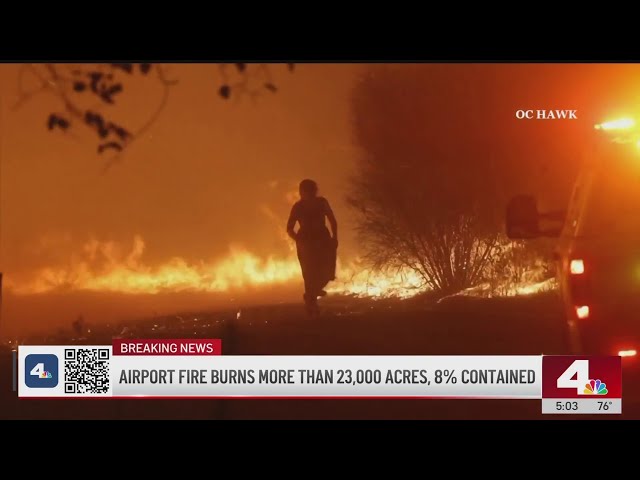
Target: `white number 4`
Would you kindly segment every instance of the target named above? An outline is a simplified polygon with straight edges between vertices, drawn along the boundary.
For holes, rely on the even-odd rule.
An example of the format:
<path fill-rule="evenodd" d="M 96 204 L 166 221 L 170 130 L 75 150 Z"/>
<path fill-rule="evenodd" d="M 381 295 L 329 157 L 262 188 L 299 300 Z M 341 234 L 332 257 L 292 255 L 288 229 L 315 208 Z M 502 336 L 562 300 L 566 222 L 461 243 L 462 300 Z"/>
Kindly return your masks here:
<path fill-rule="evenodd" d="M 575 388 L 578 394 L 582 393 L 586 385 L 589 381 L 589 364 L 588 360 L 575 360 L 561 376 L 557 380 L 557 388 Z"/>
<path fill-rule="evenodd" d="M 34 368 L 30 371 L 30 375 L 40 377 L 40 374 L 44 372 L 44 363 L 39 363 L 34 366 Z"/>

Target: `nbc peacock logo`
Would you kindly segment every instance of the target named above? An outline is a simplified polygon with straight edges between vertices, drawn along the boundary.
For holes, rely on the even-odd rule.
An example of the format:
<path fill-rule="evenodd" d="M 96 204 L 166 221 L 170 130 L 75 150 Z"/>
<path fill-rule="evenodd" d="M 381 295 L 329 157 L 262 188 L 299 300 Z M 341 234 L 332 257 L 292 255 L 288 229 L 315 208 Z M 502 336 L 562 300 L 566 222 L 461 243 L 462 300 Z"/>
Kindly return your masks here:
<path fill-rule="evenodd" d="M 609 392 L 606 387 L 606 384 L 602 382 L 598 379 L 596 380 L 590 379 L 588 383 L 585 386 L 583 393 L 586 395 L 605 395 Z"/>

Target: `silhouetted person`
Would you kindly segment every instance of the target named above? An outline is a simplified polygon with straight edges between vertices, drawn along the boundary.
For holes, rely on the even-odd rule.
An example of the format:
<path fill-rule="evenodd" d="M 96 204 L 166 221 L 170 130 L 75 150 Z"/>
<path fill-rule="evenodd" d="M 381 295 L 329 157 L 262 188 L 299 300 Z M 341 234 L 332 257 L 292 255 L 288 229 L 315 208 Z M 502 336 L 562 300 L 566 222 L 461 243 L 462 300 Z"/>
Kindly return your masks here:
<path fill-rule="evenodd" d="M 338 247 L 337 222 L 333 212 L 328 202 L 324 197 L 318 196 L 318 186 L 313 180 L 305 179 L 299 185 L 300 200 L 293 205 L 287 224 L 287 234 L 296 241 L 297 251 L 305 286 L 304 298 L 308 313 L 314 316 L 318 311 L 317 300 L 319 296 L 327 295 L 323 288 L 331 281 L 335 279 L 337 245 Z M 328 219 L 331 229 L 331 234 L 324 220 Z M 296 223 L 300 224 L 299 229 L 295 230 Z"/>
<path fill-rule="evenodd" d="M 85 323 L 83 315 L 79 315 L 77 319 L 72 323 L 72 328 L 77 337 L 82 337 L 83 334 L 85 330 Z"/>

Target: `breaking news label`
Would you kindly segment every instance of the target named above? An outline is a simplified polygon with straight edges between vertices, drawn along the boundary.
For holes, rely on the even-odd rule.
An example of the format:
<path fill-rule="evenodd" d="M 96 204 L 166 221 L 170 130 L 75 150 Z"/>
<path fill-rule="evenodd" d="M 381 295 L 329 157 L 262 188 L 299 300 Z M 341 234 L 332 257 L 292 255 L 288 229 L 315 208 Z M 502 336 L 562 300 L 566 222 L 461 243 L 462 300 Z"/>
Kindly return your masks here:
<path fill-rule="evenodd" d="M 621 413 L 621 357 L 516 356 L 284 356 L 222 355 L 222 344 L 220 339 L 196 339 L 130 340 L 116 339 L 111 346 L 20 346 L 18 352 L 18 393 L 20 397 L 110 397 L 304 398 L 415 398 L 542 399 L 542 413 L 587 413 L 604 414 Z"/>

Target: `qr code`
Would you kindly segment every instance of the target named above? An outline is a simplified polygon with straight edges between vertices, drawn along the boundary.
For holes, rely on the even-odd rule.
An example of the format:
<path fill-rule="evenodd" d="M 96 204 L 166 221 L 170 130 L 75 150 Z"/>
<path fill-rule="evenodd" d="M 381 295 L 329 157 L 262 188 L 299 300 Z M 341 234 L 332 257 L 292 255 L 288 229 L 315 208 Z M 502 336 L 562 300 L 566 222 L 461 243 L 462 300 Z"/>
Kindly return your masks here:
<path fill-rule="evenodd" d="M 70 348 L 64 350 L 64 358 L 65 380 L 64 391 L 68 394 L 107 394 L 109 390 L 109 362 L 110 354 L 109 349 L 101 348 Z"/>

